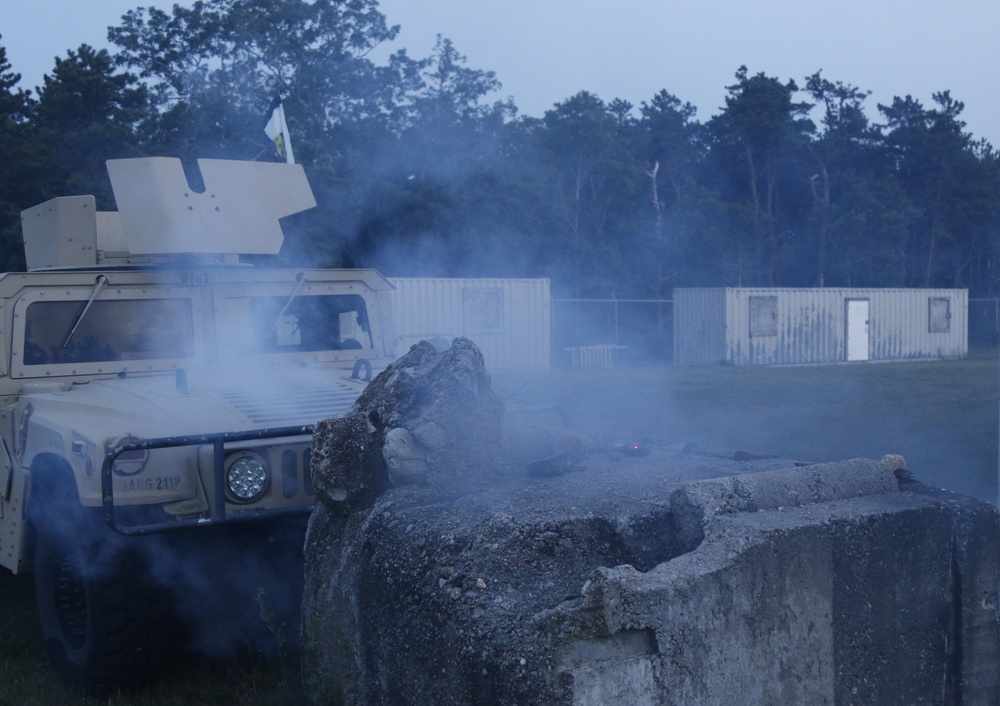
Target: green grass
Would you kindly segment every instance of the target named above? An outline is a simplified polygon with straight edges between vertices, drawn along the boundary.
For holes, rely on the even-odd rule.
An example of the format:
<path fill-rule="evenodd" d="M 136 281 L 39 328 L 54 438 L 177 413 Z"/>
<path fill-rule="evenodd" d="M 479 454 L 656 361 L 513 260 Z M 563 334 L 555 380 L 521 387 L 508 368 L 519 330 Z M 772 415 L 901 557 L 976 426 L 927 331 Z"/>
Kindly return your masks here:
<path fill-rule="evenodd" d="M 5 571 L 0 576 L 0 673 L 0 706 L 301 706 L 308 702 L 300 682 L 297 664 L 280 665 L 263 663 L 238 665 L 207 661 L 187 656 L 172 665 L 157 681 L 147 688 L 92 698 L 64 688 L 49 665 L 35 614 L 33 580 L 31 575 L 14 576 Z"/>
<path fill-rule="evenodd" d="M 994 502 L 996 497 L 998 446 L 998 351 L 979 351 L 964 360 L 818 366 L 760 367 L 688 367 L 652 366 L 494 374 L 493 387 L 500 396 L 522 410 L 509 416 L 532 424 L 565 424 L 608 442 L 631 440 L 681 441 L 810 461 L 826 461 L 900 453 L 917 479 Z M 150 689 L 91 700 L 64 689 L 48 666 L 35 617 L 31 577 L 2 574 L 0 585 L 0 706 L 298 706 L 307 702 L 295 664 L 234 666 L 189 659 L 173 667 Z"/>
<path fill-rule="evenodd" d="M 558 409 L 569 426 L 605 440 L 681 441 L 781 456 L 803 461 L 828 461 L 859 457 L 878 458 L 887 453 L 902 453 L 915 477 L 928 483 L 994 502 L 997 490 L 998 426 L 998 359 L 996 350 L 976 351 L 965 360 L 774 367 L 693 367 L 651 366 L 604 369 L 575 369 L 544 373 L 494 375 L 494 388 L 501 397 L 516 404 Z M 540 411 L 526 421 L 557 423 L 559 413 Z"/>

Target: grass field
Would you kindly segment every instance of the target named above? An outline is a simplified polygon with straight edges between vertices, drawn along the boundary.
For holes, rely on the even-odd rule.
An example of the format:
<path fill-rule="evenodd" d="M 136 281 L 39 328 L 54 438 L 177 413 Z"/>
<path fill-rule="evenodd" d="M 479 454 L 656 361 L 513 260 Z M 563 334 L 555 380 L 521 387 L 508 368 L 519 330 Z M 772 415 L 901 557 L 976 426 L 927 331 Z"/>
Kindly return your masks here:
<path fill-rule="evenodd" d="M 186 657 L 179 661 L 155 683 L 145 689 L 90 698 L 65 688 L 50 668 L 37 622 L 34 605 L 33 577 L 29 575 L 13 576 L 5 571 L 0 577 L 0 663 L 0 706 L 301 706 L 308 703 L 298 673 L 298 665 L 290 661 L 285 664 L 223 664 Z"/>
<path fill-rule="evenodd" d="M 998 434 L 998 354 L 994 351 L 977 351 L 966 360 L 821 366 L 767 367 L 687 367 L 653 366 L 494 374 L 493 389 L 516 410 L 510 416 L 526 423 L 567 425 L 606 441 L 682 441 L 809 461 L 823 461 L 897 453 L 906 456 L 909 468 L 919 480 L 995 502 L 997 486 Z M 31 577 L 2 575 L 0 586 L 0 706 L 241 706 L 297 706 L 306 702 L 296 664 L 231 666 L 190 660 L 180 664 L 149 690 L 90 700 L 63 689 L 48 666 L 34 612 Z"/>
<path fill-rule="evenodd" d="M 915 477 L 931 484 L 994 502 L 997 494 L 998 427 L 998 361 L 996 350 L 983 350 L 963 360 L 776 367 L 688 367 L 658 366 L 563 370 L 553 374 L 494 374 L 494 388 L 502 398 L 522 409 L 533 407 L 542 410 L 523 417 L 530 423 L 558 423 L 561 416 L 568 426 L 607 440 L 683 441 L 781 456 L 803 461 L 828 461 L 859 457 L 878 458 L 887 453 L 902 453 Z"/>

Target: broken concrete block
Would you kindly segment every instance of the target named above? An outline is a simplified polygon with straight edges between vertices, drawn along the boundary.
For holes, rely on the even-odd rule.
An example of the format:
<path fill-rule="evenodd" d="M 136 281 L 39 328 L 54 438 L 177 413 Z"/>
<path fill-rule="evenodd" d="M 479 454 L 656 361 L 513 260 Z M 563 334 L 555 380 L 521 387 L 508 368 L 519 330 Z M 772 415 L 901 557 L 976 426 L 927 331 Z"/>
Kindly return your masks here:
<path fill-rule="evenodd" d="M 506 459 L 520 457 L 523 465 L 496 464 L 499 409 L 470 343 L 451 353 L 418 346 L 395 365 L 350 422 L 329 423 L 316 433 L 324 501 L 313 511 L 306 543 L 303 670 L 314 695 L 349 705 L 376 704 L 603 706 L 607 704 L 862 703 L 999 704 L 1000 629 L 996 591 L 1000 581 L 1000 519 L 992 505 L 930 488 L 898 474 L 902 461 L 856 460 L 800 467 L 792 461 L 746 453 L 708 453 L 682 445 L 647 445 L 640 456 L 608 451 L 561 434 L 526 433 Z M 363 432 L 366 439 L 336 440 L 331 435 Z M 529 472 L 536 461 L 560 472 Z M 339 489 L 358 502 L 338 501 Z"/>
<path fill-rule="evenodd" d="M 487 481 L 502 471 L 500 455 L 502 404 L 491 388 L 480 351 L 471 341 L 459 338 L 446 351 L 422 341 L 375 378 L 344 417 L 319 423 L 314 433 L 314 480 L 319 499 L 331 509 L 345 514 L 371 506 L 377 496 L 389 488 L 410 484 L 426 486 L 433 493 L 455 493 Z"/>

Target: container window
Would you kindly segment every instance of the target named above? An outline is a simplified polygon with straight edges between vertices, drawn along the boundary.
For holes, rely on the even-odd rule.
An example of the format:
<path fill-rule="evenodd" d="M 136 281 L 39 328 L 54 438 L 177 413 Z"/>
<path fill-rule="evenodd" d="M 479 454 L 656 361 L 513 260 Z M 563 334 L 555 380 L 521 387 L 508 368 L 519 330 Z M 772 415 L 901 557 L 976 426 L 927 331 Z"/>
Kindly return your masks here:
<path fill-rule="evenodd" d="M 501 333 L 503 329 L 503 290 L 496 288 L 473 288 L 467 287 L 462 289 L 464 334 Z"/>
<path fill-rule="evenodd" d="M 928 331 L 931 333 L 946 333 L 950 331 L 951 312 L 950 311 L 950 299 L 945 297 L 931 297 L 929 300 L 929 322 Z"/>
<path fill-rule="evenodd" d="M 750 313 L 750 337 L 778 335 L 777 296 L 753 296 L 749 297 Z"/>

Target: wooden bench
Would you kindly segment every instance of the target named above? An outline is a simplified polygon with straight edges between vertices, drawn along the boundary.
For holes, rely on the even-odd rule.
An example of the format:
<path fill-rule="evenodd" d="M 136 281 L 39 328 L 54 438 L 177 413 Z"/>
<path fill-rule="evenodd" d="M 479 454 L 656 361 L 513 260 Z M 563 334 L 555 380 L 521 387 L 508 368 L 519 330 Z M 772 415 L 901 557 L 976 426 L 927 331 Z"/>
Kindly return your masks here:
<path fill-rule="evenodd" d="M 615 351 L 623 350 L 625 346 L 605 344 L 587 346 L 569 347 L 565 349 L 571 353 L 571 367 L 613 367 L 615 360 Z"/>

